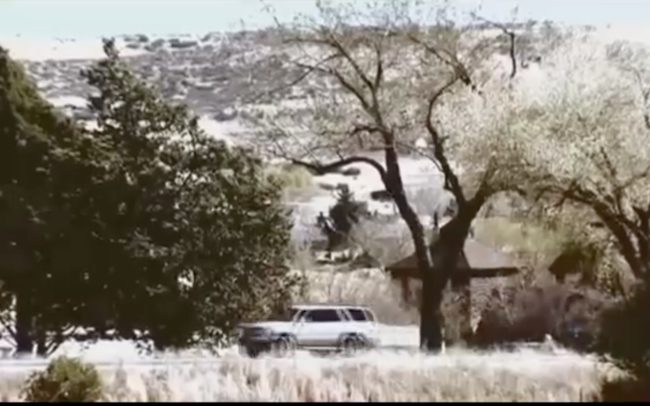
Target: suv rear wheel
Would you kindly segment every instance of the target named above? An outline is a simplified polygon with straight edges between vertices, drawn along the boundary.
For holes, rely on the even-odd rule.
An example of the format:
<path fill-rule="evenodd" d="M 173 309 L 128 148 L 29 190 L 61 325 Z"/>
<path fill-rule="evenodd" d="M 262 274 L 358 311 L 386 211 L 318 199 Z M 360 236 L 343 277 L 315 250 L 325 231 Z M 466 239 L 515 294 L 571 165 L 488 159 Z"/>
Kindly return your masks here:
<path fill-rule="evenodd" d="M 343 337 L 340 345 L 342 352 L 347 355 L 351 355 L 366 347 L 364 340 L 356 335 L 350 335 Z"/>
<path fill-rule="evenodd" d="M 284 356 L 294 352 L 296 348 L 296 344 L 295 339 L 289 336 L 280 336 L 272 345 L 272 351 L 280 356 Z"/>

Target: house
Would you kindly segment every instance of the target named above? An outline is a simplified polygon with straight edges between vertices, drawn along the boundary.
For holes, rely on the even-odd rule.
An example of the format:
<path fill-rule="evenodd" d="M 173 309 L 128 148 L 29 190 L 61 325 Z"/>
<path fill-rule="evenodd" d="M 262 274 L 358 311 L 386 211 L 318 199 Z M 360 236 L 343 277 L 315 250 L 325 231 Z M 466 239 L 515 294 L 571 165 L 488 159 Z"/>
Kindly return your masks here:
<path fill-rule="evenodd" d="M 472 238 L 468 238 L 465 242 L 464 249 L 458 259 L 457 269 L 451 280 L 453 289 L 460 292 L 462 297 L 462 310 L 466 317 L 460 322 L 465 323 L 464 330 L 470 328 L 474 304 L 472 300 L 472 292 L 475 286 L 487 286 L 484 282 L 494 278 L 504 278 L 518 274 L 519 269 L 511 258 L 500 252 L 484 245 Z M 386 267 L 386 271 L 390 273 L 392 278 L 400 281 L 403 299 L 405 303 L 412 303 L 417 301 L 417 292 L 421 275 L 417 265 L 415 253 Z M 433 251 L 434 264 L 437 256 Z"/>

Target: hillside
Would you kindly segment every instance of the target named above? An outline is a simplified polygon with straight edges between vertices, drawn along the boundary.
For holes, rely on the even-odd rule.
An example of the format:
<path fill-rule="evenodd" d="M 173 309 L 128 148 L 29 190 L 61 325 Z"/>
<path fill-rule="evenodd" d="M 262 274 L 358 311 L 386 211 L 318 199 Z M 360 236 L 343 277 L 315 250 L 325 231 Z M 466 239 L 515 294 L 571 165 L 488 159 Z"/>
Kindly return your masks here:
<path fill-rule="evenodd" d="M 254 130 L 246 127 L 244 117 L 261 109 L 286 109 L 298 115 L 311 99 L 310 86 L 328 84 L 316 75 L 291 87 L 282 86 L 299 78 L 302 72 L 291 61 L 300 53 L 296 47 L 284 45 L 277 29 L 259 31 L 245 31 L 232 34 L 210 33 L 197 37 L 188 36 L 150 37 L 144 34 L 119 37 L 118 44 L 124 58 L 138 75 L 157 87 L 165 97 L 187 104 L 201 117 L 201 125 L 210 134 L 233 143 L 256 145 Z M 85 107 L 85 97 L 89 91 L 78 72 L 101 55 L 101 42 L 92 43 L 70 40 L 60 40 L 45 44 L 30 44 L 28 48 L 24 42 L 0 39 L 26 66 L 28 73 L 36 79 L 39 89 L 46 98 L 69 114 L 84 120 L 92 119 Z M 630 33 L 606 29 L 597 31 L 589 27 L 561 27 L 546 22 L 510 27 L 517 30 L 518 80 L 528 82 L 532 88 L 542 85 L 540 73 L 546 55 L 564 38 L 579 42 L 586 34 L 604 43 L 630 38 Z M 347 183 L 358 199 L 369 202 L 371 210 L 390 215 L 395 212 L 391 204 L 372 201 L 370 193 L 384 188 L 374 169 L 360 165 L 360 174 L 352 176 L 336 174 L 314 177 L 308 181 L 313 185 L 307 194 L 286 202 L 296 209 L 296 223 L 309 225 L 320 212 L 325 212 L 335 201 L 332 190 L 339 184 Z M 407 188 L 411 193 L 424 193 L 445 205 L 446 201 L 435 165 L 426 158 L 409 156 L 403 158 L 402 165 Z M 491 38 L 498 44 L 494 56 L 495 64 L 505 70 L 509 64 L 507 39 L 498 29 L 475 27 L 478 37 Z M 430 210 L 422 210 L 420 216 L 430 216 Z M 404 64 L 418 62 L 406 60 L 398 62 Z"/>

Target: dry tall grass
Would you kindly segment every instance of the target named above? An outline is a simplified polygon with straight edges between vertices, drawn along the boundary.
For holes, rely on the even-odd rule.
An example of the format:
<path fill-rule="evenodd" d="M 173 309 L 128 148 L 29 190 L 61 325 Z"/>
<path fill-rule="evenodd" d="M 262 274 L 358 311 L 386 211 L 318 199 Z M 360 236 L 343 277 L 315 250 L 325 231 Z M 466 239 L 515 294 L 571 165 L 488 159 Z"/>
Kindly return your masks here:
<path fill-rule="evenodd" d="M 191 365 L 181 365 L 170 359 L 168 364 L 156 367 L 130 365 L 102 368 L 101 373 L 105 383 L 107 400 L 112 401 L 561 401 L 589 400 L 597 391 L 600 380 L 613 372 L 591 358 L 567 352 L 553 353 L 525 350 L 509 353 L 504 352 L 478 353 L 458 350 L 435 356 L 428 356 L 414 352 L 371 352 L 348 358 L 338 357 L 317 357 L 301 353 L 285 358 L 266 357 L 251 359 L 232 354 L 208 362 L 204 360 Z M 26 378 L 27 372 L 17 373 L 3 372 L 0 365 L 0 396 L 2 400 L 19 401 L 20 382 Z"/>

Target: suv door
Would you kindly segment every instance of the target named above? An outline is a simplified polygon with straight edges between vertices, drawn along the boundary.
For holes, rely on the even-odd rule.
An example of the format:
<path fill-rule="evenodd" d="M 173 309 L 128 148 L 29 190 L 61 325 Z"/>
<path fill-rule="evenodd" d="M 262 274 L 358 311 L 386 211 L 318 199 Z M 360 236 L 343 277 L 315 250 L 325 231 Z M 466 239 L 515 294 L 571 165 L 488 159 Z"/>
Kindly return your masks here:
<path fill-rule="evenodd" d="M 374 315 L 370 310 L 363 308 L 348 307 L 346 309 L 351 318 L 354 325 L 355 332 L 364 334 L 368 339 L 377 340 L 379 332 Z"/>
<path fill-rule="evenodd" d="M 311 347 L 330 347 L 336 345 L 340 333 L 341 317 L 336 309 L 313 309 L 305 312 L 301 320 L 300 332 L 298 336 L 299 345 Z"/>

